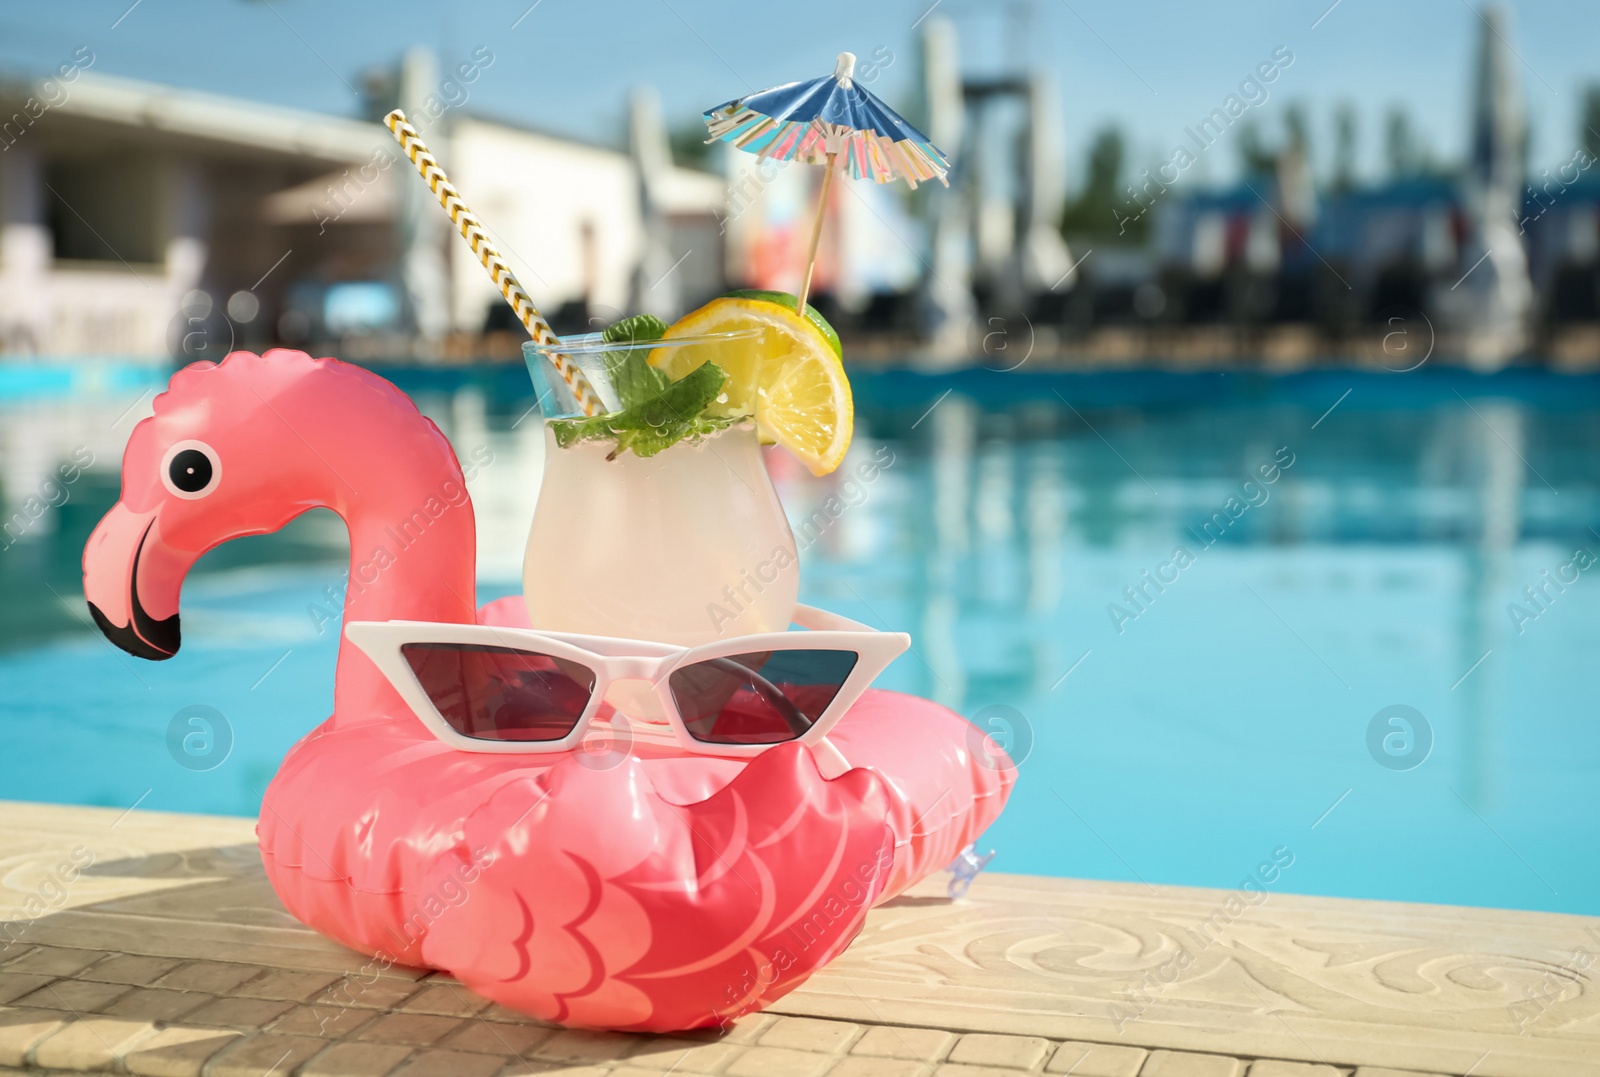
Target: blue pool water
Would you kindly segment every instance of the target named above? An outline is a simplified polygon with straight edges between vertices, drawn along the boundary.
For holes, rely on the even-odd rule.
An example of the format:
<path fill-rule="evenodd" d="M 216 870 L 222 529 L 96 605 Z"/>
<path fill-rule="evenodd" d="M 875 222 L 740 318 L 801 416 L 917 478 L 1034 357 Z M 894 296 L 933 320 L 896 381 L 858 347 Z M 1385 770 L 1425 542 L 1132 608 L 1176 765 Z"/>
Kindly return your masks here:
<path fill-rule="evenodd" d="M 1012 804 L 986 837 L 996 870 L 1234 888 L 1277 854 L 1270 890 L 1600 914 L 1600 724 L 1595 720 L 1593 656 L 1600 651 L 1600 440 L 1600 380 L 1514 373 L 1488 378 L 1426 370 L 1406 375 L 1330 371 L 1273 380 L 1239 375 L 859 375 L 857 453 L 888 449 L 895 461 L 870 483 L 850 485 L 782 471 L 779 486 L 797 524 L 835 497 L 835 515 L 802 554 L 805 600 L 914 635 L 915 644 L 880 683 L 941 700 L 985 725 L 1024 762 Z M 87 444 L 97 463 L 0 555 L 0 797 L 250 815 L 285 750 L 328 711 L 337 636 L 312 614 L 340 578 L 346 542 L 336 518 L 314 513 L 277 535 L 237 542 L 208 555 L 184 592 L 185 650 L 171 663 L 143 663 L 113 650 L 82 625 L 75 567 L 84 536 L 115 495 L 117 453 L 144 404 L 116 388 L 0 400 L 0 460 L 9 515 L 57 462 Z M 515 369 L 397 376 L 464 452 L 487 444 L 494 458 L 475 481 L 484 598 L 512 591 L 538 472 L 540 443 Z M 230 744 L 196 756 L 168 749 L 168 728 L 180 710 L 212 707 Z"/>

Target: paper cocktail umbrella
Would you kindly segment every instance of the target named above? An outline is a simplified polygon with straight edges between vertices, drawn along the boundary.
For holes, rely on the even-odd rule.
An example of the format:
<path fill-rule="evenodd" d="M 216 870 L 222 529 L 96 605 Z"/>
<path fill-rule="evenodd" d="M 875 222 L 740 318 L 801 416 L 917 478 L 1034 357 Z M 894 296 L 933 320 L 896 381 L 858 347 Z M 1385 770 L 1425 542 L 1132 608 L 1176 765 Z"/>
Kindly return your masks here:
<path fill-rule="evenodd" d="M 881 184 L 902 177 L 913 187 L 934 178 L 947 186 L 948 160 L 930 141 L 880 100 L 854 82 L 855 55 L 841 52 L 834 74 L 822 78 L 788 84 L 725 103 L 703 114 L 711 136 L 763 157 L 826 165 L 796 309 L 803 311 L 810 289 L 826 200 L 836 166 L 856 180 L 865 176 Z"/>
<path fill-rule="evenodd" d="M 465 204 L 417 132 L 406 120 L 403 111 L 397 109 L 385 116 L 384 121 L 422 177 L 436 196 L 535 342 L 543 346 L 558 345 L 559 339 L 535 306 L 489 238 L 481 223 Z M 587 377 L 569 356 L 546 352 L 551 362 L 586 415 L 597 415 L 605 410 Z"/>

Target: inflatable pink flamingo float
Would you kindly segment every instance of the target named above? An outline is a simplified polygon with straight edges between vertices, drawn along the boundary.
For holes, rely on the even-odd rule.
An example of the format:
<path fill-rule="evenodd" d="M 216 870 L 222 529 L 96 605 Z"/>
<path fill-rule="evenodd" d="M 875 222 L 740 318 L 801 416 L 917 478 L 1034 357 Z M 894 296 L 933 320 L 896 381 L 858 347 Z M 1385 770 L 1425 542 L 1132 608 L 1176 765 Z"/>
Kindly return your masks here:
<path fill-rule="evenodd" d="M 601 768 L 579 754 L 497 755 L 457 751 L 431 735 L 366 656 L 345 644 L 337 663 L 334 713 L 292 749 L 265 793 L 257 834 L 270 882 L 289 911 L 315 930 L 383 961 L 446 970 L 482 995 L 542 1019 L 580 1027 L 662 1031 L 715 1025 L 781 998 L 843 949 L 859 930 L 867 909 L 945 865 L 1000 814 L 1015 768 L 973 756 L 976 731 L 948 709 L 912 697 L 869 690 L 829 735 L 853 769 L 828 781 L 803 744 L 781 744 L 747 762 L 644 748 Z M 121 499 L 95 528 L 84 554 L 85 590 L 94 619 L 111 641 L 140 658 L 168 659 L 179 651 L 179 593 L 187 571 L 203 553 L 231 538 L 274 531 L 311 507 L 331 507 L 348 525 L 353 563 L 344 618 L 527 625 L 516 598 L 475 609 L 475 525 L 459 465 L 445 437 L 396 386 L 359 367 L 281 349 L 180 370 L 131 438 L 123 460 Z"/>

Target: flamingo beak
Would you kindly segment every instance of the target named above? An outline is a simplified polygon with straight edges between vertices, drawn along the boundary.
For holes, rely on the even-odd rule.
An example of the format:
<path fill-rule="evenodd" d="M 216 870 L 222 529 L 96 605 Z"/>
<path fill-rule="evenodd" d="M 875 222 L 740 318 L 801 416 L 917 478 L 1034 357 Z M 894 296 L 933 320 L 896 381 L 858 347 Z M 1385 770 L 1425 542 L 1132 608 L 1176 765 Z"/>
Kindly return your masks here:
<path fill-rule="evenodd" d="M 119 501 L 98 524 L 86 544 L 84 556 L 84 589 L 93 621 L 112 643 L 136 657 L 159 661 L 172 657 L 180 647 L 178 599 L 181 582 L 195 558 L 162 543 L 156 513 L 136 513 Z"/>

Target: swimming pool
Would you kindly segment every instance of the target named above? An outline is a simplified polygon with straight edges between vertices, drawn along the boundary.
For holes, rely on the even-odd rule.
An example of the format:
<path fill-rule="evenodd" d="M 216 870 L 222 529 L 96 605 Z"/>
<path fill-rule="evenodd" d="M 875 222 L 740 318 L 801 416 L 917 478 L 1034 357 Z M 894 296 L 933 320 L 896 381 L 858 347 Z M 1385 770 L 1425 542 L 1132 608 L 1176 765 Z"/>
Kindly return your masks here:
<path fill-rule="evenodd" d="M 890 452 L 894 461 L 870 482 L 821 481 L 780 465 L 778 483 L 803 542 L 804 600 L 914 634 L 915 646 L 879 683 L 939 699 L 985 725 L 1024 762 L 1010 808 L 986 837 L 996 870 L 1238 888 L 1507 907 L 1599 914 L 1600 725 L 1594 718 L 1591 660 L 1600 645 L 1600 478 L 1600 380 L 1514 372 L 1489 378 L 1426 370 L 1407 375 L 1328 371 L 1275 379 L 1242 375 L 859 374 L 857 453 Z M 127 390 L 5 401 L 2 468 L 9 513 L 77 450 L 95 460 L 0 556 L 1 798 L 253 815 L 283 752 L 329 709 L 337 633 L 318 612 L 336 607 L 346 541 L 335 517 L 312 513 L 278 535 L 240 541 L 208 555 L 184 592 L 185 650 L 171 663 L 144 663 L 117 652 L 83 627 L 76 564 L 84 537 L 115 496 L 117 452 L 145 404 Z M 396 375 L 464 453 L 486 445 L 494 458 L 474 479 L 483 598 L 514 589 L 543 446 L 516 369 Z M 195 706 L 212 716 L 213 740 L 169 749 Z"/>

